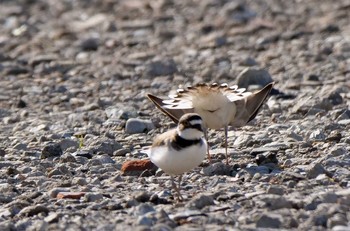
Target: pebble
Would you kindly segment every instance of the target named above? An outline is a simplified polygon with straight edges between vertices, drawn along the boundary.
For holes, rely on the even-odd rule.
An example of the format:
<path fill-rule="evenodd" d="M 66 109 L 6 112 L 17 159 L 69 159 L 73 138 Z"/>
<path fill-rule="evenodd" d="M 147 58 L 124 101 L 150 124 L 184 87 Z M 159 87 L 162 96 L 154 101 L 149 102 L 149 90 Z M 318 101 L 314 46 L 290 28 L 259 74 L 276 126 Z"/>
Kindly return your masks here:
<path fill-rule="evenodd" d="M 192 199 L 190 200 L 186 206 L 190 208 L 199 209 L 201 209 L 205 207 L 210 205 L 214 205 L 214 200 L 212 195 L 208 195 L 201 194 L 197 195 Z"/>
<path fill-rule="evenodd" d="M 103 164 L 115 164 L 115 162 L 109 155 L 106 154 L 100 155 L 95 158 L 98 160 Z"/>
<path fill-rule="evenodd" d="M 309 137 L 310 140 L 317 141 L 324 141 L 326 139 L 326 135 L 324 134 L 322 130 L 318 129 L 317 129 L 311 133 Z"/>
<path fill-rule="evenodd" d="M 68 188 L 54 188 L 49 191 L 49 196 L 52 198 L 56 198 L 58 194 L 58 193 L 63 192 L 68 192 L 71 190 Z"/>
<path fill-rule="evenodd" d="M 81 49 L 84 51 L 96 51 L 98 49 L 99 45 L 99 39 L 95 38 L 88 38 L 86 39 L 81 41 Z"/>
<path fill-rule="evenodd" d="M 136 216 L 141 216 L 145 215 L 149 213 L 154 213 L 156 211 L 154 207 L 150 204 L 147 203 L 143 203 L 135 207 L 133 207 L 133 214 Z"/>
<path fill-rule="evenodd" d="M 77 149 L 79 145 L 77 141 L 70 139 L 62 139 L 59 143 L 61 147 L 62 151 L 64 151 L 70 148 L 74 148 L 75 150 Z"/>
<path fill-rule="evenodd" d="M 42 213 L 47 214 L 49 213 L 49 209 L 46 206 L 42 205 L 32 205 L 34 206 L 29 206 L 22 209 L 18 215 L 19 216 L 33 216 Z"/>
<path fill-rule="evenodd" d="M 176 63 L 171 59 L 163 59 L 165 60 L 153 61 L 152 61 L 146 64 L 144 72 L 144 75 L 147 77 L 152 77 L 170 75 L 174 74 L 178 71 Z"/>
<path fill-rule="evenodd" d="M 105 137 L 101 138 L 94 137 L 93 140 L 88 143 L 87 141 L 87 144 L 90 150 L 92 150 L 93 153 L 99 153 L 99 152 L 110 155 L 113 155 L 114 151 L 119 150 L 123 146 L 118 142 L 116 140 Z"/>
<path fill-rule="evenodd" d="M 273 80 L 271 76 L 267 70 L 255 67 L 249 67 L 245 69 L 237 76 L 237 85 L 241 88 L 247 88 L 251 85 L 258 85 L 262 87 L 272 82 L 273 82 Z"/>
<path fill-rule="evenodd" d="M 283 195 L 285 190 L 282 187 L 274 185 L 270 185 L 267 190 L 267 194 Z"/>
<path fill-rule="evenodd" d="M 268 208 L 272 210 L 276 210 L 284 208 L 292 208 L 292 203 L 283 196 L 279 195 L 271 194 L 267 194 L 265 195 L 259 195 L 258 198 L 265 203 Z"/>
<path fill-rule="evenodd" d="M 328 173 L 320 163 L 316 163 L 312 164 L 308 167 L 307 172 L 307 177 L 310 178 L 315 178 L 319 175 L 321 174 L 325 174 Z"/>
<path fill-rule="evenodd" d="M 150 131 L 151 130 L 155 129 L 155 127 L 152 121 L 150 120 L 144 120 L 136 118 L 131 118 L 127 120 L 125 128 L 125 133 L 129 134 L 142 133 L 146 133 Z"/>
<path fill-rule="evenodd" d="M 158 168 L 158 167 L 153 164 L 149 159 L 144 159 L 146 160 L 132 160 L 124 162 L 121 168 L 121 173 L 122 171 L 123 175 L 133 176 L 137 176 L 141 175 L 144 171 L 149 171 L 154 175 Z"/>
<path fill-rule="evenodd" d="M 232 167 L 225 164 L 221 162 L 217 162 L 212 164 L 207 167 L 203 168 L 203 174 L 207 176 L 222 175 L 226 175 L 231 176 L 233 172 L 233 168 Z"/>
<path fill-rule="evenodd" d="M 47 144 L 42 150 L 40 158 L 43 159 L 53 157 L 58 157 L 62 155 L 63 153 L 62 149 L 60 145 L 61 144 L 55 143 L 50 143 L 52 144 Z"/>
<path fill-rule="evenodd" d="M 281 228 L 281 227 L 283 223 L 283 218 L 281 215 L 277 214 L 267 214 L 265 213 L 261 215 L 256 222 L 256 227 L 259 228 L 268 228 L 277 229 Z"/>
<path fill-rule="evenodd" d="M 131 152 L 132 151 L 128 148 L 123 148 L 125 149 L 120 149 L 114 152 L 113 155 L 114 156 L 125 156 L 126 154 Z"/>
<path fill-rule="evenodd" d="M 79 199 L 83 197 L 86 193 L 84 192 L 59 192 L 57 195 L 57 199 Z"/>
<path fill-rule="evenodd" d="M 89 202 L 97 202 L 102 200 L 103 199 L 103 195 L 99 193 L 95 193 L 87 192 L 89 193 L 85 193 L 85 195 L 83 197 L 84 201 Z"/>

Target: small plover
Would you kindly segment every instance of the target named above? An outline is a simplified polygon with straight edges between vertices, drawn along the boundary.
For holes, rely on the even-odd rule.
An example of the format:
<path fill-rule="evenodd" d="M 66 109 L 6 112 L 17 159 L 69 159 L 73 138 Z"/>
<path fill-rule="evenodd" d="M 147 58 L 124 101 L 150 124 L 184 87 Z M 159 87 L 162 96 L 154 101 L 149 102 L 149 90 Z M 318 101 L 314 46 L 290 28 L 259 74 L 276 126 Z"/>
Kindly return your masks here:
<path fill-rule="evenodd" d="M 246 125 L 250 121 L 255 118 L 258 111 L 269 94 L 274 84 L 273 82 L 268 84 L 260 90 L 254 93 L 245 91 L 245 88 L 240 88 L 236 85 L 232 86 L 228 86 L 227 84 L 219 84 L 215 83 L 211 84 L 203 83 L 183 89 L 178 89 L 176 95 L 169 95 L 169 99 L 165 100 L 153 95 L 148 94 L 148 98 L 164 113 L 177 123 L 182 115 L 186 113 L 197 113 L 202 117 L 205 128 L 217 129 L 224 128 L 225 134 L 225 144 L 226 164 L 228 164 L 227 141 L 228 126 L 239 127 Z M 208 150 L 208 159 L 210 160 L 209 148 Z"/>
<path fill-rule="evenodd" d="M 204 137 L 203 124 L 202 118 L 197 113 L 187 113 L 180 117 L 177 128 L 168 131 L 156 137 L 152 145 L 149 155 L 151 161 L 165 172 L 171 176 L 172 186 L 177 193 L 177 197 L 180 201 L 183 199 L 180 191 L 181 178 L 183 173 L 191 170 L 199 165 L 205 158 L 207 150 L 207 143 Z M 174 176 L 179 175 L 178 187 L 174 181 Z"/>

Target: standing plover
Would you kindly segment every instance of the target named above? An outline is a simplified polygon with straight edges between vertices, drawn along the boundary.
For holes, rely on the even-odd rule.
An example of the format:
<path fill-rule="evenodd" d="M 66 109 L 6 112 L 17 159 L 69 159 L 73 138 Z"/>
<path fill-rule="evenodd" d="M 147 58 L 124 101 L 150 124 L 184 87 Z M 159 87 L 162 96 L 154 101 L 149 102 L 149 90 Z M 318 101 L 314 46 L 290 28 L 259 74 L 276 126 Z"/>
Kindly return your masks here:
<path fill-rule="evenodd" d="M 195 113 L 189 113 L 184 115 L 179 119 L 177 128 L 168 131 L 156 137 L 153 142 L 149 156 L 152 162 L 165 172 L 171 176 L 172 186 L 177 193 L 177 197 L 180 201 L 183 199 L 180 191 L 180 186 L 182 175 L 183 173 L 191 170 L 199 165 L 204 160 L 207 150 L 207 143 L 204 137 L 202 117 Z M 178 186 L 176 186 L 173 176 L 179 175 L 179 179 Z"/>
<path fill-rule="evenodd" d="M 203 83 L 183 89 L 178 89 L 176 95 L 169 95 L 169 100 L 164 100 L 154 95 L 148 94 L 148 98 L 164 113 L 177 123 L 182 114 L 194 112 L 199 114 L 203 120 L 205 128 L 217 129 L 224 128 L 225 132 L 225 146 L 226 162 L 228 165 L 227 140 L 228 126 L 239 127 L 246 125 L 250 121 L 254 119 L 260 107 L 269 94 L 274 84 L 275 83 L 270 83 L 260 90 L 256 92 L 246 92 L 244 88 L 238 88 L 237 85 L 229 87 L 226 83 L 220 85 L 216 83 L 210 84 Z M 208 151 L 208 157 L 210 161 L 209 149 Z"/>

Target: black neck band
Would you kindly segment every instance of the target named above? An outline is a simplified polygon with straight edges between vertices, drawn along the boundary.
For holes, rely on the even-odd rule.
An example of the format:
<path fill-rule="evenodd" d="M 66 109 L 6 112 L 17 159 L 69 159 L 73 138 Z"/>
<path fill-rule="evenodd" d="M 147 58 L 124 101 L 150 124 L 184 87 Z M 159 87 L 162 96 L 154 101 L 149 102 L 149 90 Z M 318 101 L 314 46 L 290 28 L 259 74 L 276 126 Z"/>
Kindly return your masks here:
<path fill-rule="evenodd" d="M 197 139 L 189 140 L 185 139 L 178 135 L 176 135 L 174 142 L 171 143 L 172 147 L 176 150 L 178 150 L 191 146 L 191 145 L 202 144 L 202 139 Z"/>

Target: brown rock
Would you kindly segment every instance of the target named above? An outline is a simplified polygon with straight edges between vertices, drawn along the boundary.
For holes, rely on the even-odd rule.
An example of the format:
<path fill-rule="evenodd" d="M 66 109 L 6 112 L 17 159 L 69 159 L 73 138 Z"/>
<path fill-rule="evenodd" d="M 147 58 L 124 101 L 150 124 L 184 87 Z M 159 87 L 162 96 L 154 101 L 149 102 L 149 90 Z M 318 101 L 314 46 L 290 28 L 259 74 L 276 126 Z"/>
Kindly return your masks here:
<path fill-rule="evenodd" d="M 56 197 L 58 199 L 79 199 L 85 195 L 87 193 L 83 192 L 59 192 Z"/>
<path fill-rule="evenodd" d="M 144 159 L 142 160 L 133 160 L 124 162 L 121 169 L 123 175 L 136 176 L 141 176 L 139 175 L 145 176 L 150 175 L 154 175 L 157 169 L 157 165 L 156 167 L 149 159 Z"/>

